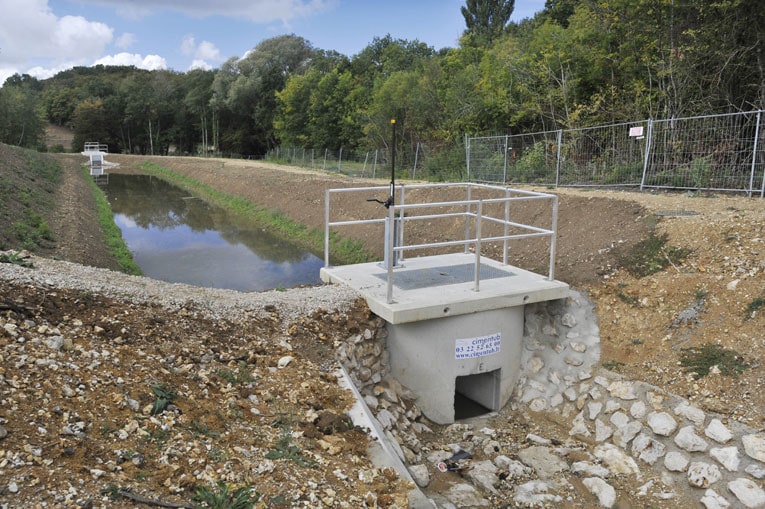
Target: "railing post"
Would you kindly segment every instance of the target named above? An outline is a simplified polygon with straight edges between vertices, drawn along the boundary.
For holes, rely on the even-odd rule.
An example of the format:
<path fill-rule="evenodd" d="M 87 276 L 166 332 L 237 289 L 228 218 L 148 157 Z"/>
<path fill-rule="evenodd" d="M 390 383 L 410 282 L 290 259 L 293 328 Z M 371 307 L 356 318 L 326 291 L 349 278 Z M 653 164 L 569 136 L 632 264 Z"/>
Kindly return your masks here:
<path fill-rule="evenodd" d="M 557 135 L 557 142 L 556 165 L 556 170 L 555 187 L 558 188 L 559 186 L 560 175 L 561 161 L 561 156 L 562 134 L 563 130 L 559 128 Z"/>
<path fill-rule="evenodd" d="M 399 212 L 398 224 L 397 233 L 397 239 L 396 246 L 403 246 L 404 231 L 404 221 L 405 211 L 402 207 Z M 400 205 L 405 205 L 405 187 L 403 184 L 400 188 Z M 404 258 L 404 251 L 401 251 L 398 255 L 398 259 L 403 262 Z"/>
<path fill-rule="evenodd" d="M 330 191 L 328 188 L 325 192 L 325 214 L 324 212 L 325 220 L 324 245 L 324 268 L 329 267 L 329 234 L 330 212 Z"/>
<path fill-rule="evenodd" d="M 465 227 L 465 241 L 467 241 L 469 237 L 470 227 L 470 216 L 469 218 L 470 210 L 470 204 L 469 202 L 471 198 L 471 186 L 469 181 L 466 185 L 467 190 L 466 193 L 466 204 Z M 469 253 L 469 246 L 465 243 L 464 253 L 467 254 Z"/>
<path fill-rule="evenodd" d="M 506 202 L 505 200 L 504 221 L 504 227 L 503 234 L 505 238 L 503 241 L 503 265 L 508 265 L 508 256 L 509 242 L 507 238 L 509 234 L 509 224 L 510 191 L 507 187 L 505 190 L 505 194 Z"/>
<path fill-rule="evenodd" d="M 554 280 L 554 273 L 557 238 L 557 226 L 558 204 L 558 199 L 557 195 L 553 195 L 552 200 L 552 220 L 551 229 L 552 233 L 550 245 L 550 256 L 548 274 L 548 280 L 550 281 Z"/>
<path fill-rule="evenodd" d="M 388 214 L 388 231 L 386 232 L 388 236 L 388 251 L 385 257 L 387 260 L 387 303 L 389 304 L 393 303 L 393 284 L 394 248 L 395 230 L 394 226 L 395 214 L 395 205 L 388 208 Z"/>
<path fill-rule="evenodd" d="M 480 290 L 480 270 L 481 248 L 481 233 L 482 211 L 482 206 L 483 200 L 479 200 L 477 204 L 476 229 L 475 257 L 474 280 L 474 291 L 477 292 Z"/>

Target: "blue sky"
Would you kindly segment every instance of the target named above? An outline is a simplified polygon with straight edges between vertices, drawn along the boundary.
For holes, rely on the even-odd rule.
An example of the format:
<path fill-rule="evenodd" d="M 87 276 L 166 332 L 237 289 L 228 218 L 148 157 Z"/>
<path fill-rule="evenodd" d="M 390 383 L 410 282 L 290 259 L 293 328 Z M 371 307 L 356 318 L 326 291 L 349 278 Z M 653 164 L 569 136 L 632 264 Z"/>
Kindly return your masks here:
<path fill-rule="evenodd" d="M 421 41 L 437 49 L 456 46 L 465 26 L 460 10 L 465 0 L 0 0 L 0 84 L 15 73 L 27 73 L 42 79 L 73 66 L 102 64 L 131 65 L 148 69 L 169 69 L 184 72 L 192 68 L 216 68 L 230 57 L 241 57 L 263 40 L 274 36 L 293 33 L 306 39 L 316 48 L 336 51 L 353 57 L 376 38 L 389 34 L 395 38 Z M 544 7 L 545 0 L 516 0 L 513 21 L 532 16 Z"/>

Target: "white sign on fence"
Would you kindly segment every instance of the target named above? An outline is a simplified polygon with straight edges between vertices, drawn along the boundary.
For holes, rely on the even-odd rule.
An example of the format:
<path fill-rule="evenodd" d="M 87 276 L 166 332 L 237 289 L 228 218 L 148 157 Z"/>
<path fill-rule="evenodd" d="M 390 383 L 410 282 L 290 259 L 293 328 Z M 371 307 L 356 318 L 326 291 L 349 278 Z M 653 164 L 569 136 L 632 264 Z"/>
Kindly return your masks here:
<path fill-rule="evenodd" d="M 455 359 L 465 359 L 474 358 L 496 354 L 500 352 L 501 340 L 501 331 L 493 334 L 485 336 L 473 338 L 457 339 L 455 342 Z"/>
<path fill-rule="evenodd" d="M 635 137 L 642 138 L 643 136 L 643 130 L 644 130 L 643 126 L 637 126 L 635 127 L 631 127 L 629 130 L 629 136 L 631 137 Z"/>

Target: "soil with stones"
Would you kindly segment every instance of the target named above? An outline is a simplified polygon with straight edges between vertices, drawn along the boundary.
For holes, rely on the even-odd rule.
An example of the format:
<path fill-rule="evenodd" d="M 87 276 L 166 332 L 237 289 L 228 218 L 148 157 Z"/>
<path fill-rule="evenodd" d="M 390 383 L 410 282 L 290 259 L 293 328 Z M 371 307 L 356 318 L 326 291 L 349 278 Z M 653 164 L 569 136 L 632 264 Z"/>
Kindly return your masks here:
<path fill-rule="evenodd" d="M 408 487 L 389 470 L 373 468 L 364 452 L 367 435 L 346 425 L 342 416 L 352 401 L 331 375 L 332 339 L 362 328 L 369 314 L 362 302 L 348 310 L 318 310 L 312 315 L 285 324 L 276 306 L 266 316 L 238 321 L 212 321 L 190 305 L 173 311 L 83 292 L 1 282 L 0 311 L 7 326 L 0 333 L 0 376 L 0 470 L 4 471 L 0 500 L 10 506 L 132 506 L 143 499 L 188 504 L 198 486 L 218 483 L 256 488 L 270 507 L 310 504 L 317 506 L 402 506 Z M 568 190 L 558 189 L 559 205 L 555 277 L 588 294 L 596 304 L 602 343 L 602 364 L 631 379 L 645 381 L 685 397 L 700 408 L 759 429 L 765 427 L 765 368 L 760 364 L 765 343 L 762 301 L 765 296 L 765 208 L 761 199 L 737 196 Z M 325 189 L 373 184 L 385 187 L 386 181 L 369 181 L 254 162 L 189 158 L 142 158 L 112 155 L 109 160 L 120 164 L 119 172 L 138 172 L 146 159 L 221 190 L 276 210 L 309 227 L 322 228 Z M 49 255 L 94 267 L 114 268 L 114 262 L 103 248 L 89 190 L 79 169 L 80 157 L 59 156 L 67 171 L 55 200 L 59 211 L 51 225 L 58 242 Z M 652 275 L 638 278 L 620 266 L 621 259 L 652 233 L 668 235 L 666 246 L 689 249 L 689 256 Z M 697 377 L 680 363 L 684 352 L 709 343 L 731 349 L 743 371 L 732 377 L 712 368 L 712 375 Z M 566 430 L 537 414 L 508 420 L 503 435 L 522 441 L 529 432 L 566 439 Z M 512 247 L 510 264 L 529 269 L 547 271 L 548 246 L 540 241 Z M 430 223 L 406 230 L 417 241 L 454 239 L 464 235 L 462 223 Z M 332 206 L 340 218 L 381 217 L 379 204 L 349 200 Z M 382 233 L 353 230 L 346 233 L 380 256 Z M 549 211 L 530 205 L 517 211 L 519 222 L 549 223 Z M 581 493 L 572 500 L 574 506 L 593 502 Z M 486 255 L 500 257 L 499 246 L 487 246 Z M 441 199 L 423 192 L 410 201 Z"/>

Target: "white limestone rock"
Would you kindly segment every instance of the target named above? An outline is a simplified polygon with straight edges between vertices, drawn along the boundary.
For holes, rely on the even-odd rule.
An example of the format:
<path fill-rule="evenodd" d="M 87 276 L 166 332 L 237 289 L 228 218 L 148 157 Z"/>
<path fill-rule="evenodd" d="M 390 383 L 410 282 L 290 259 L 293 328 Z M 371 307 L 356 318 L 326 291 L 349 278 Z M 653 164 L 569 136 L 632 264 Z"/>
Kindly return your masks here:
<path fill-rule="evenodd" d="M 633 418 L 637 419 L 641 419 L 646 416 L 647 408 L 644 402 L 639 400 L 633 403 L 630 408 L 630 414 Z"/>
<path fill-rule="evenodd" d="M 532 468 L 541 479 L 550 479 L 569 468 L 568 464 L 558 456 L 552 452 L 551 448 L 540 446 L 531 446 L 518 452 L 519 459 L 526 465 Z"/>
<path fill-rule="evenodd" d="M 736 497 L 741 504 L 748 508 L 761 508 L 765 507 L 765 491 L 752 480 L 744 478 L 738 478 L 728 483 L 728 488 Z"/>
<path fill-rule="evenodd" d="M 701 504 L 707 509 L 722 509 L 730 507 L 730 503 L 723 497 L 718 494 L 712 489 L 706 489 L 704 496 L 700 500 Z"/>
<path fill-rule="evenodd" d="M 760 432 L 755 434 L 745 435 L 742 437 L 742 441 L 746 454 L 757 461 L 765 463 L 765 432 Z"/>
<path fill-rule="evenodd" d="M 596 419 L 595 424 L 595 442 L 599 443 L 603 442 L 609 439 L 613 434 L 613 429 L 609 426 L 602 422 L 601 419 Z"/>
<path fill-rule="evenodd" d="M 720 448 L 710 448 L 710 456 L 723 465 L 728 471 L 733 472 L 739 471 L 740 460 L 738 448 L 734 446 L 730 447 Z"/>
<path fill-rule="evenodd" d="M 498 468 L 489 460 L 473 462 L 470 469 L 465 473 L 465 477 L 472 482 L 472 484 L 481 488 L 491 493 L 497 493 L 495 486 L 499 481 L 499 478 L 497 474 Z"/>
<path fill-rule="evenodd" d="M 601 412 L 603 406 L 601 402 L 591 402 L 587 404 L 589 418 L 594 421 Z"/>
<path fill-rule="evenodd" d="M 428 469 L 426 465 L 418 464 L 420 465 L 412 465 L 408 467 L 410 473 L 415 483 L 421 488 L 426 488 L 430 483 L 430 475 Z"/>
<path fill-rule="evenodd" d="M 525 483 L 516 487 L 513 499 L 517 506 L 524 507 L 537 507 L 552 503 L 559 503 L 564 500 L 561 496 L 549 493 L 550 487 L 547 483 L 537 480 Z"/>
<path fill-rule="evenodd" d="M 716 418 L 711 420 L 705 430 L 705 435 L 718 443 L 722 444 L 726 443 L 732 439 L 733 435 L 730 431 L 719 419 Z"/>
<path fill-rule="evenodd" d="M 643 427 L 642 423 L 636 420 L 635 421 L 631 421 L 624 426 L 618 429 L 614 432 L 613 439 L 614 443 L 620 447 L 626 448 L 631 441 L 642 431 Z"/>
<path fill-rule="evenodd" d="M 592 434 L 587 427 L 583 413 L 584 412 L 580 412 L 574 419 L 572 423 L 573 425 L 569 431 L 569 435 L 572 436 L 590 437 Z"/>
<path fill-rule="evenodd" d="M 691 405 L 687 402 L 682 402 L 674 408 L 674 413 L 679 416 L 683 417 L 691 421 L 697 426 L 702 426 L 706 417 L 704 412 L 700 409 L 696 407 Z"/>
<path fill-rule="evenodd" d="M 663 436 L 670 436 L 677 428 L 677 422 L 671 415 L 665 412 L 651 412 L 647 417 L 647 424 L 655 434 Z"/>
<path fill-rule="evenodd" d="M 673 451 L 669 451 L 665 456 L 664 461 L 664 465 L 667 470 L 674 472 L 681 472 L 685 471 L 689 463 L 689 459 L 683 454 L 679 452 Z"/>
<path fill-rule="evenodd" d="M 703 462 L 692 462 L 688 470 L 688 481 L 690 485 L 699 488 L 707 488 L 721 479 L 721 474 L 719 468 L 715 465 Z"/>
<path fill-rule="evenodd" d="M 614 488 L 601 478 L 597 477 L 583 478 L 583 483 L 591 493 L 597 497 L 601 507 L 612 508 L 616 501 L 616 493 Z"/>
<path fill-rule="evenodd" d="M 608 390 L 612 397 L 618 398 L 624 400 L 634 400 L 638 398 L 634 390 L 634 385 L 632 382 L 620 381 L 615 381 L 608 386 Z"/>
<path fill-rule="evenodd" d="M 666 446 L 661 442 L 654 439 L 645 433 L 641 433 L 636 437 L 632 443 L 632 454 L 648 464 L 652 465 L 666 453 Z"/>
<path fill-rule="evenodd" d="M 575 474 L 583 474 L 592 477 L 608 478 L 612 473 L 607 468 L 589 461 L 578 461 L 571 464 L 571 472 Z"/>
<path fill-rule="evenodd" d="M 445 496 L 449 501 L 458 507 L 490 507 L 491 503 L 480 495 L 480 494 L 471 484 L 462 483 L 453 486 L 446 492 Z"/>
<path fill-rule="evenodd" d="M 745 468 L 745 472 L 755 478 L 759 480 L 765 479 L 765 466 L 758 465 L 752 464 Z"/>
<path fill-rule="evenodd" d="M 706 450 L 708 446 L 707 442 L 696 434 L 693 426 L 687 426 L 680 429 L 674 438 L 674 442 L 682 449 L 689 452 L 702 452 Z"/>
<path fill-rule="evenodd" d="M 629 456 L 619 448 L 612 444 L 607 443 L 596 446 L 593 452 L 596 458 L 600 460 L 612 473 L 616 475 L 625 474 L 640 475 L 640 470 L 634 459 Z"/>

